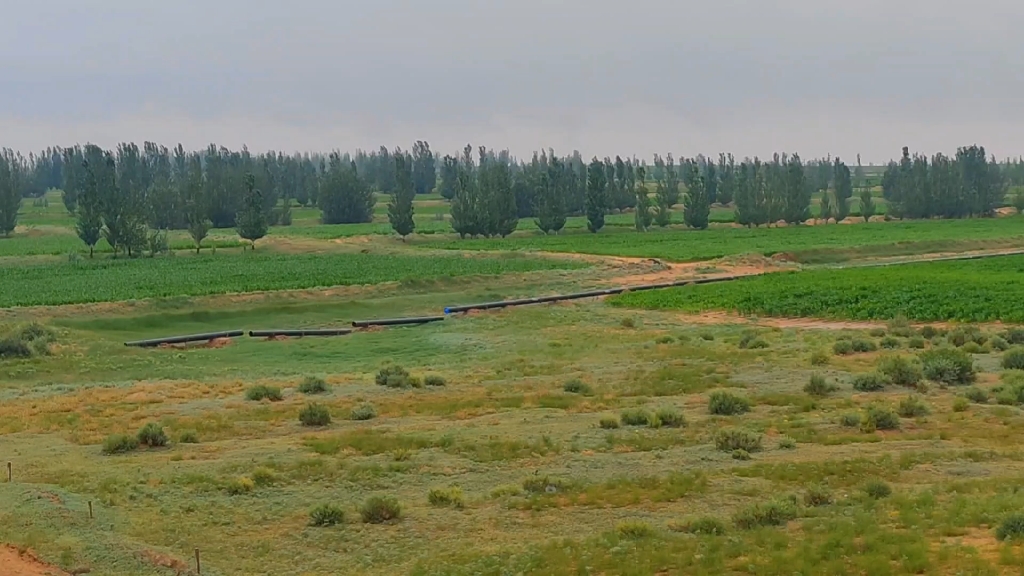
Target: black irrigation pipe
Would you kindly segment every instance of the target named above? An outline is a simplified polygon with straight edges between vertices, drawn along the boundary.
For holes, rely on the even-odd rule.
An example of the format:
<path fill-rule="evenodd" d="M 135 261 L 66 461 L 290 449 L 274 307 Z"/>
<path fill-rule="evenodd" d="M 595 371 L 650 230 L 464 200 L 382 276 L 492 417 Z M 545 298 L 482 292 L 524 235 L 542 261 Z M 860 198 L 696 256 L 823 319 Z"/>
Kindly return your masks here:
<path fill-rule="evenodd" d="M 263 330 L 249 331 L 249 337 L 274 337 L 278 336 L 291 337 L 309 337 L 332 336 L 344 336 L 352 333 L 352 329 L 294 329 L 272 330 Z"/>
<path fill-rule="evenodd" d="M 707 284 L 734 280 L 745 276 L 725 276 L 711 278 L 684 280 L 662 283 L 602 289 L 569 294 L 492 302 L 470 305 L 445 307 L 445 314 L 451 314 L 476 310 L 498 309 L 517 306 L 588 298 L 619 294 L 629 291 L 642 291 L 692 285 Z"/>
<path fill-rule="evenodd" d="M 178 344 L 201 341 L 206 341 L 223 338 L 229 338 L 240 337 L 244 335 L 244 331 L 240 330 L 229 331 L 182 336 L 126 342 L 124 346 L 135 347 L 145 347 L 143 348 L 156 347 L 165 344 Z"/>
<path fill-rule="evenodd" d="M 391 326 L 414 325 L 420 325 L 444 320 L 446 316 L 431 316 L 429 317 L 419 317 L 357 321 L 353 321 L 352 326 L 359 328 L 364 328 L 378 326 Z"/>

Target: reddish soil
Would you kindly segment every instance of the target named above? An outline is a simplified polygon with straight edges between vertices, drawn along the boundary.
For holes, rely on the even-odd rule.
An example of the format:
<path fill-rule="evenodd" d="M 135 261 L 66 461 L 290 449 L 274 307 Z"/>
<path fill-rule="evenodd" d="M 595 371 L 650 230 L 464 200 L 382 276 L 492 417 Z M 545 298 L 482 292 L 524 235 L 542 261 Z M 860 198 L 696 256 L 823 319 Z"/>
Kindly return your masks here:
<path fill-rule="evenodd" d="M 232 340 L 229 338 L 219 338 L 208 341 L 204 346 L 205 348 L 216 349 L 223 348 L 232 344 Z"/>
<path fill-rule="evenodd" d="M 39 560 L 30 549 L 22 551 L 15 547 L 7 545 L 0 545 L 0 570 L 4 576 L 70 576 L 68 572 Z"/>
<path fill-rule="evenodd" d="M 188 574 L 190 571 L 188 564 L 181 560 L 155 551 L 147 550 L 140 554 L 144 560 L 156 566 L 170 569 L 174 571 L 176 575 Z"/>

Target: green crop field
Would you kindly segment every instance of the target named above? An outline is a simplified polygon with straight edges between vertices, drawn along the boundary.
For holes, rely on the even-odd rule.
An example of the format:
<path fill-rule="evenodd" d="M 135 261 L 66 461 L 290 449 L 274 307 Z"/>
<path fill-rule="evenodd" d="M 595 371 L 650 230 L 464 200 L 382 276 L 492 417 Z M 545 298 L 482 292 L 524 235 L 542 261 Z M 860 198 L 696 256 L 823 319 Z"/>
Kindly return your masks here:
<path fill-rule="evenodd" d="M 469 257 L 450 255 L 320 254 L 287 255 L 255 252 L 245 254 L 223 253 L 212 255 L 126 260 L 99 259 L 73 262 L 29 262 L 5 265 L 0 280 L 0 307 L 68 304 L 115 301 L 160 297 L 189 296 L 370 284 L 395 281 L 428 280 L 470 275 L 487 275 L 583 267 L 581 263 L 552 259 Z"/>
<path fill-rule="evenodd" d="M 1002 321 L 1024 323 L 1024 256 L 1005 256 L 978 260 L 920 263 L 897 266 L 819 270 L 764 275 L 728 283 L 626 294 L 613 298 L 612 303 L 617 306 L 696 312 L 712 310 L 733 310 L 745 314 L 791 317 L 817 317 L 865 320 L 889 319 L 902 315 L 914 320 L 927 321 L 956 320 L 970 322 Z"/>
<path fill-rule="evenodd" d="M 701 231 L 683 230 L 653 230 L 643 234 L 630 230 L 607 230 L 597 234 L 582 233 L 553 235 L 516 236 L 505 239 L 486 239 L 455 241 L 426 241 L 421 246 L 462 250 L 532 250 L 665 259 L 680 262 L 708 260 L 736 254 L 755 253 L 766 255 L 788 252 L 805 261 L 823 262 L 848 260 L 847 250 L 869 248 L 878 255 L 887 255 L 955 249 L 958 244 L 973 244 L 981 241 L 1004 240 L 1024 246 L 1024 217 L 1010 218 L 932 221 L 886 222 L 846 225 L 743 229 L 731 228 L 713 228 Z"/>

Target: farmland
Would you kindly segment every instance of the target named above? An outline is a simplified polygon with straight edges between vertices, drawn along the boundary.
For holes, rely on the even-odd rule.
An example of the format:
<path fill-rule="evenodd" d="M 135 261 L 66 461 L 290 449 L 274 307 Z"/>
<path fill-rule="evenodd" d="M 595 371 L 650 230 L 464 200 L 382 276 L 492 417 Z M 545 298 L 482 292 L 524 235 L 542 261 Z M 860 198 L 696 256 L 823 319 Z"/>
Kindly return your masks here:
<path fill-rule="evenodd" d="M 850 268 L 843 270 L 821 270 L 768 275 L 716 286 L 695 286 L 654 292 L 626 294 L 613 299 L 612 303 L 618 306 L 681 311 L 696 313 L 712 310 L 729 310 L 751 315 L 836 318 L 862 320 L 885 320 L 900 316 L 921 321 L 1007 322 L 1024 323 L 1024 256 L 1008 256 L 992 259 L 909 264 L 897 267 Z"/>

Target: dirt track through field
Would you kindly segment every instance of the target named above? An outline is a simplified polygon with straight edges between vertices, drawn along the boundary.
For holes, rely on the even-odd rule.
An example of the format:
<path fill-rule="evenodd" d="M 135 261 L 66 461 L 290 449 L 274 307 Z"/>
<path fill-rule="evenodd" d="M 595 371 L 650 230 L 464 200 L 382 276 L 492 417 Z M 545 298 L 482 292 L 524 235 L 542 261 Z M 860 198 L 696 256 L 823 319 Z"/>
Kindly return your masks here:
<path fill-rule="evenodd" d="M 12 546 L 6 545 L 0 545 L 0 573 L 4 576 L 70 576 L 69 573 L 39 560 L 30 549 L 23 552 Z"/>

